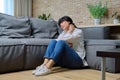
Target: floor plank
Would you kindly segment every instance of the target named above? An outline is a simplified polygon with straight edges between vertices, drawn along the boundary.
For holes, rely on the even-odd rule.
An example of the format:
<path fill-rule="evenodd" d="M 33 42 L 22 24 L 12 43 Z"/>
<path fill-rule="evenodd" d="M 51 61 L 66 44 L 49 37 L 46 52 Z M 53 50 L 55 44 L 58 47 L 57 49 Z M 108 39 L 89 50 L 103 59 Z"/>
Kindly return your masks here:
<path fill-rule="evenodd" d="M 71 70 L 63 68 L 56 67 L 56 68 L 51 69 L 54 71 L 51 73 L 51 74 L 43 76 L 36 76 L 31 74 L 32 72 L 32 70 L 23 71 L 17 72 L 8 73 L 4 74 L 0 74 L 0 80 L 100 80 L 100 78 L 101 72 L 97 70 L 87 69 Z M 106 80 L 120 80 L 120 73 L 106 73 Z"/>

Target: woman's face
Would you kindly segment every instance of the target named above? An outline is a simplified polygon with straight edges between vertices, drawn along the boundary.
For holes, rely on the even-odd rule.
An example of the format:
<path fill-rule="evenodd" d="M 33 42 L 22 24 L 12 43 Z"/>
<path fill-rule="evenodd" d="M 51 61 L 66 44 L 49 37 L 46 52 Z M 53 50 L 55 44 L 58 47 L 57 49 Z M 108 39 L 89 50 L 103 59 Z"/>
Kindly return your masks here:
<path fill-rule="evenodd" d="M 64 30 L 68 31 L 69 30 L 70 22 L 66 21 L 62 21 L 64 22 L 60 23 L 61 28 Z"/>

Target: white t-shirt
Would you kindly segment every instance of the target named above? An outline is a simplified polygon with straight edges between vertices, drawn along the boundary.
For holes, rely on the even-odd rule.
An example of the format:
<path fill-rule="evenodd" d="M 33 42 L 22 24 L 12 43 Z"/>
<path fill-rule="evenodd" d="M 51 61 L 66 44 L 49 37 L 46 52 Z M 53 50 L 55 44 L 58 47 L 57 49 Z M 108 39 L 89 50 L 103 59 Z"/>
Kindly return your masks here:
<path fill-rule="evenodd" d="M 68 33 L 65 31 L 64 31 L 58 36 L 57 40 L 64 40 L 68 42 L 73 44 L 73 48 L 76 52 L 81 58 L 83 61 L 84 66 L 88 66 L 88 65 L 84 58 L 85 58 L 85 54 L 86 54 L 84 47 L 84 43 L 82 30 L 80 29 L 75 28 L 73 32 L 72 33 Z"/>

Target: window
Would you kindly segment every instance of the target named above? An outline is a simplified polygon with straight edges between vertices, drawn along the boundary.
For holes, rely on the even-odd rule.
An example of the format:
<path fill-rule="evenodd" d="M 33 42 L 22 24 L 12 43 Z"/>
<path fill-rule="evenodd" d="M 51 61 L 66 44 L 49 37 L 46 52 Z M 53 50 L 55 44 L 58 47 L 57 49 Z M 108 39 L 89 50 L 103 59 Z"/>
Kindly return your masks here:
<path fill-rule="evenodd" d="M 0 3 L 1 7 L 0 8 L 0 12 L 4 13 L 4 7 L 3 3 L 4 5 L 4 0 L 1 0 Z"/>
<path fill-rule="evenodd" d="M 0 0 L 0 6 L 1 4 L 0 11 L 1 13 L 5 13 L 10 15 L 14 15 L 14 0 Z"/>

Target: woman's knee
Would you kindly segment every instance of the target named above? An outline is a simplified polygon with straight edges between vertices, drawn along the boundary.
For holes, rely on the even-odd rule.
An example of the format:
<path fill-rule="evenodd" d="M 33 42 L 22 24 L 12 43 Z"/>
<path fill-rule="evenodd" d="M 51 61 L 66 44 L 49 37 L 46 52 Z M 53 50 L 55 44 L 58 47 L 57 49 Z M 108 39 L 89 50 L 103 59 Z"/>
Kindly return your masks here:
<path fill-rule="evenodd" d="M 65 44 L 66 42 L 64 40 L 60 40 L 56 43 Z"/>
<path fill-rule="evenodd" d="M 58 41 L 54 40 L 51 40 L 50 43 L 56 43 Z"/>

